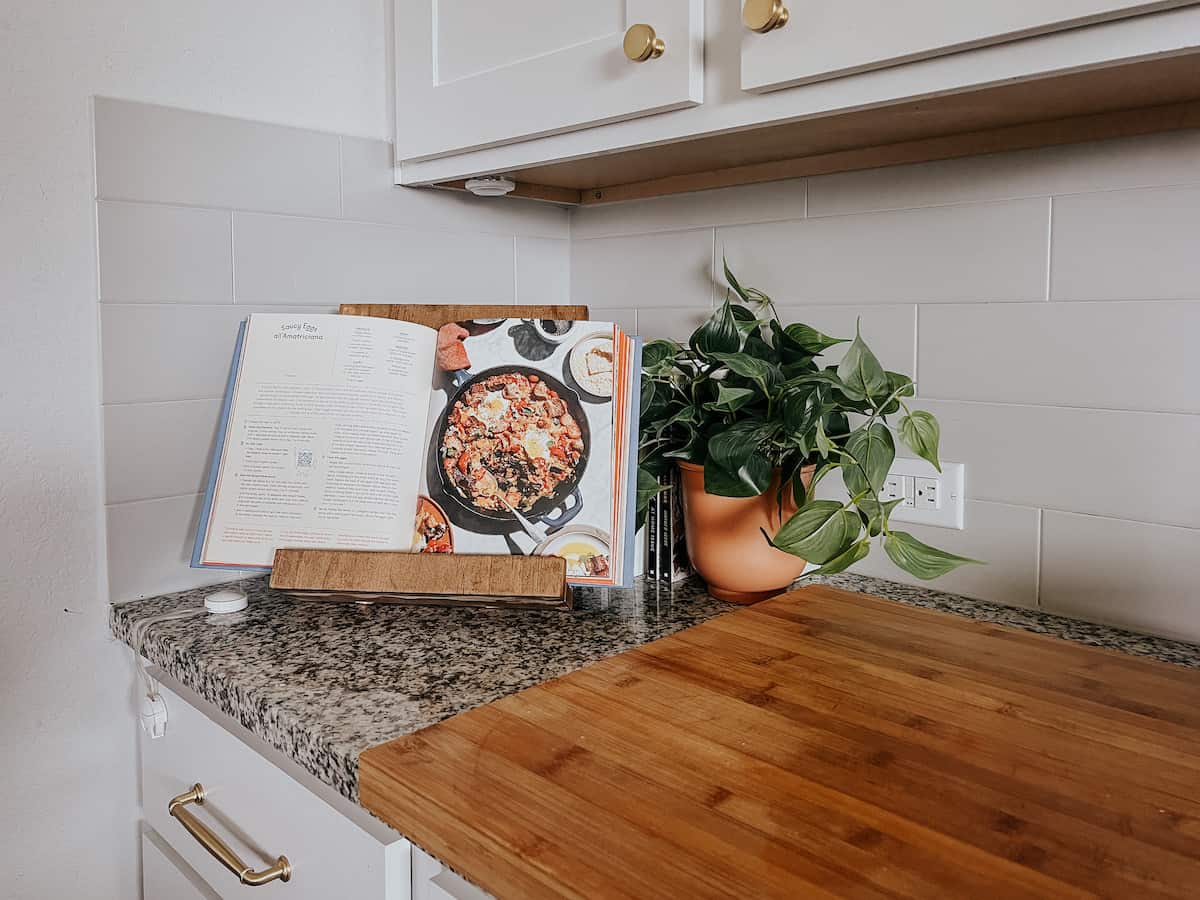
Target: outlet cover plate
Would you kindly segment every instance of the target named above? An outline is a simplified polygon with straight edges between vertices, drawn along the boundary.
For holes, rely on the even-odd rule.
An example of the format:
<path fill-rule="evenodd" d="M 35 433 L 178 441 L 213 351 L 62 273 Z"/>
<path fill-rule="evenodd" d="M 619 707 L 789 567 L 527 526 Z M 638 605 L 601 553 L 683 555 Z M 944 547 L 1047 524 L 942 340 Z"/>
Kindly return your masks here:
<path fill-rule="evenodd" d="M 891 513 L 889 522 L 905 522 L 959 530 L 964 529 L 964 464 L 942 461 L 940 475 L 932 465 L 924 460 L 897 457 L 890 468 L 890 474 L 920 478 L 933 478 L 939 480 L 940 504 L 937 508 L 923 507 L 918 503 L 915 507 L 897 506 Z"/>
<path fill-rule="evenodd" d="M 889 521 L 893 523 L 911 523 L 958 530 L 964 529 L 965 475 L 965 466 L 961 463 L 942 461 L 940 474 L 931 464 L 921 459 L 897 457 L 890 468 L 889 475 L 911 478 L 937 478 L 940 483 L 940 505 L 937 509 L 899 505 L 893 509 Z M 822 480 L 817 489 L 817 497 L 824 499 L 833 499 L 845 502 L 846 491 L 838 470 Z"/>

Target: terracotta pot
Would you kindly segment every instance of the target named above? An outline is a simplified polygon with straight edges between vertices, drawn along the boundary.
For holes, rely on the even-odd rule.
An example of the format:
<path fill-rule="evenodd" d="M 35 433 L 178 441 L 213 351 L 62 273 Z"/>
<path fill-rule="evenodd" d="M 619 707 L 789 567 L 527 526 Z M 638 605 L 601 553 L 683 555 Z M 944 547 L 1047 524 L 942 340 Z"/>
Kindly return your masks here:
<path fill-rule="evenodd" d="M 712 596 L 732 603 L 749 604 L 783 592 L 804 570 L 806 561 L 772 547 L 763 536 L 762 529 L 772 536 L 797 510 L 790 487 L 784 491 L 782 514 L 777 500 L 780 474 L 776 469 L 770 488 L 761 496 L 745 498 L 722 497 L 704 492 L 704 466 L 680 461 L 686 540 L 690 561 L 707 583 Z M 801 471 L 801 480 L 807 488 L 816 467 L 807 465 Z"/>

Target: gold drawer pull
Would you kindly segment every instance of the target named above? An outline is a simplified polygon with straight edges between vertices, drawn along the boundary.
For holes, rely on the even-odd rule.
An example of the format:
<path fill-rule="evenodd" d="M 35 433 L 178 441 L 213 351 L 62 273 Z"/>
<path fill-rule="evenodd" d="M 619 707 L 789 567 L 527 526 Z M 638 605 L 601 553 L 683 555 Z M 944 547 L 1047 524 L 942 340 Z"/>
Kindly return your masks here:
<path fill-rule="evenodd" d="M 623 43 L 623 50 L 628 59 L 635 62 L 641 62 L 662 56 L 665 50 L 665 45 L 662 39 L 657 37 L 655 29 L 648 24 L 640 23 L 631 26 L 626 32 Z"/>
<path fill-rule="evenodd" d="M 206 793 L 200 784 L 195 784 L 190 790 L 172 799 L 168 805 L 168 812 L 215 858 L 240 879 L 242 884 L 253 886 L 263 885 L 277 879 L 287 883 L 291 877 L 291 866 L 286 857 L 280 856 L 272 866 L 261 871 L 255 871 L 245 864 L 233 850 L 186 808 L 190 804 L 203 804 Z"/>
<path fill-rule="evenodd" d="M 746 0 L 743 9 L 742 16 L 744 25 L 750 30 L 760 33 L 765 33 L 782 27 L 787 23 L 789 16 L 789 11 L 782 0 Z"/>

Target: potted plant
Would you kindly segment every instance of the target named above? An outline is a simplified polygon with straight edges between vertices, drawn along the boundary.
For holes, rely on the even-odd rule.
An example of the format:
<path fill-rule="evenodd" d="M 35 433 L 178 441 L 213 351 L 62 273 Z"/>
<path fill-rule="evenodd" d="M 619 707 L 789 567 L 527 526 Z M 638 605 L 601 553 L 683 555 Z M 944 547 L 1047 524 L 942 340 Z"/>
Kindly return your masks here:
<path fill-rule="evenodd" d="M 939 423 L 930 412 L 910 409 L 905 401 L 916 393 L 910 377 L 885 370 L 858 333 L 852 341 L 828 336 L 802 323 L 782 324 L 769 297 L 755 289 L 742 287 L 726 265 L 724 273 L 732 291 L 685 345 L 667 339 L 650 342 L 644 348 L 637 512 L 641 521 L 662 477 L 679 466 L 689 555 L 715 597 L 749 603 L 786 589 L 810 561 L 821 566 L 814 574 L 841 572 L 868 555 L 874 539 L 899 567 L 921 579 L 932 579 L 972 560 L 932 547 L 889 525 L 889 515 L 900 499 L 881 501 L 879 496 L 896 452 L 896 439 L 938 468 Z M 838 469 L 848 493 L 844 500 L 816 499 L 816 484 Z M 838 366 L 821 366 L 820 353 L 847 341 L 850 345 Z"/>

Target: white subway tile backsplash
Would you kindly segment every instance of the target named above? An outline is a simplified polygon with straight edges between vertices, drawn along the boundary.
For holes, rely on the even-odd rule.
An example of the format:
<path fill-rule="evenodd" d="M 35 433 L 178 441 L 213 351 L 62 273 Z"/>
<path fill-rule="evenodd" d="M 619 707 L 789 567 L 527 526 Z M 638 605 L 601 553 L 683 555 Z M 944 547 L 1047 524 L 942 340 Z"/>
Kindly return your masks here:
<path fill-rule="evenodd" d="M 568 240 L 555 238 L 517 237 L 515 241 L 516 291 L 516 303 L 521 304 L 566 304 L 570 302 L 570 245 Z"/>
<path fill-rule="evenodd" d="M 103 201 L 98 204 L 100 300 L 111 302 L 164 302 L 216 304 L 233 302 L 231 226 L 230 211 Z"/>
<path fill-rule="evenodd" d="M 711 306 L 712 286 L 710 275 L 713 230 L 709 228 L 636 236 L 575 240 L 571 241 L 571 302 L 584 304 L 594 309 L 612 307 Z"/>
<path fill-rule="evenodd" d="M 510 198 L 501 199 L 476 197 L 463 191 L 402 187 L 394 184 L 393 153 L 391 143 L 376 140 L 342 137 L 342 170 L 343 218 L 356 221 L 435 228 L 469 228 L 476 231 L 567 238 L 569 229 L 569 214 L 566 208 L 543 202 Z"/>
<path fill-rule="evenodd" d="M 188 568 L 199 502 L 239 321 L 259 309 L 333 312 L 344 301 L 581 303 L 633 333 L 685 340 L 723 296 L 722 253 L 743 281 L 774 296 L 782 317 L 850 338 L 857 321 L 885 367 L 917 376 L 924 406 L 943 420 L 942 456 L 968 465 L 965 531 L 903 525 L 923 540 L 990 563 L 958 570 L 932 586 L 1006 604 L 1037 604 L 1059 612 L 1200 640 L 1200 601 L 1193 584 L 1200 537 L 1200 353 L 1200 267 L 1191 236 L 1200 232 L 1200 130 L 803 179 L 565 211 L 555 205 L 394 186 L 390 144 L 100 98 L 96 110 L 104 427 L 111 596 L 114 601 L 227 580 L 240 573 Z M 911 582 L 877 551 L 857 571 Z"/>
<path fill-rule="evenodd" d="M 917 400 L 910 405 L 935 413 L 942 426 L 941 457 L 967 464 L 966 492 L 972 498 L 1200 528 L 1200 455 L 1200 416 L 1026 405 Z"/>
<path fill-rule="evenodd" d="M 233 580 L 251 574 L 237 570 L 211 569 L 191 569 L 189 563 L 200 511 L 201 495 L 194 495 L 111 505 L 106 508 L 107 523 L 109 592 L 112 603 Z"/>
<path fill-rule="evenodd" d="M 1196 641 L 1200 640 L 1200 595 L 1197 591 L 1200 551 L 1200 530 L 1048 511 L 1043 520 L 1041 599 L 1043 608 L 1048 611 Z"/>
<path fill-rule="evenodd" d="M 572 221 L 572 239 L 580 239 L 702 227 L 804 218 L 806 211 L 806 184 L 803 178 L 785 181 L 718 189 L 605 205 L 590 206 L 577 212 Z"/>
<path fill-rule="evenodd" d="M 249 314 L 256 311 L 284 312 L 296 307 L 276 307 L 103 304 L 101 309 L 102 401 L 107 404 L 173 400 L 207 399 L 223 396 L 240 322 Z M 301 308 L 308 312 L 336 312 L 336 306 Z"/>
<path fill-rule="evenodd" d="M 634 335 L 638 334 L 637 318 L 638 310 L 634 308 L 606 308 L 597 311 L 591 316 L 592 320 L 611 322 L 617 325 L 628 335 Z"/>
<path fill-rule="evenodd" d="M 249 303 L 432 302 L 512 303 L 514 298 L 514 254 L 512 237 L 479 233 L 452 233 L 421 229 L 236 212 L 233 219 L 236 303 Z"/>
<path fill-rule="evenodd" d="M 915 357 L 916 306 L 896 304 L 861 306 L 839 305 L 777 305 L 776 309 L 783 323 L 803 322 L 833 337 L 853 339 L 856 332 L 856 325 L 860 325 L 863 338 L 886 369 L 913 377 Z M 822 365 L 837 365 L 849 345 L 843 344 L 831 348 L 821 357 Z"/>
<path fill-rule="evenodd" d="M 644 307 L 637 310 L 637 331 L 647 342 L 656 339 L 670 339 L 685 343 L 698 326 L 704 323 L 713 312 L 711 307 L 689 307 L 679 308 L 657 307 Z"/>
<path fill-rule="evenodd" d="M 1200 254 L 1197 250 L 1200 227 L 1200 185 L 1195 186 L 1113 191 L 1054 198 L 1051 300 L 1200 299 Z M 1193 151 L 1200 157 L 1200 141 Z"/>
<path fill-rule="evenodd" d="M 255 210 L 302 215 L 331 216 L 339 215 L 339 139 L 336 135 L 121 100 L 95 99 L 95 141 L 98 196 L 102 199 L 129 200 Z"/>
<path fill-rule="evenodd" d="M 203 490 L 220 416 L 222 401 L 218 399 L 120 404 L 103 407 L 106 475 L 106 502 L 110 504 L 140 500 L 194 494 Z"/>
<path fill-rule="evenodd" d="M 1200 129 L 1007 153 L 988 154 L 957 159 L 818 176 L 809 179 L 809 216 L 843 215 L 877 210 L 910 208 L 944 204 L 998 200 L 1133 187 L 1200 182 Z"/>
<path fill-rule="evenodd" d="M 966 565 L 932 582 L 922 582 L 895 566 L 879 544 L 873 545 L 871 554 L 853 568 L 854 572 L 937 589 L 1011 606 L 1037 607 L 1039 510 L 1027 507 L 968 500 L 964 509 L 965 528 L 961 531 L 905 523 L 893 522 L 893 529 L 911 533 L 919 540 L 944 550 L 982 561 L 984 565 Z"/>
<path fill-rule="evenodd" d="M 1200 302 L 1054 303 L 932 305 L 920 308 L 918 372 L 922 394 L 932 398 L 1196 413 L 1200 411 L 1200 352 Z"/>
<path fill-rule="evenodd" d="M 758 287 L 780 303 L 845 303 L 994 301 L 1041 300 L 1045 295 L 1049 199 L 1032 199 L 998 203 L 977 204 L 810 219 L 802 221 L 717 228 L 715 271 L 720 279 L 722 253 L 740 282 Z"/>

